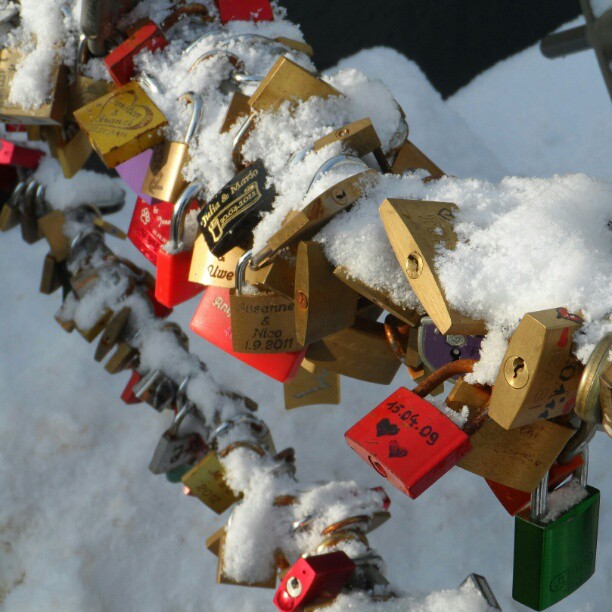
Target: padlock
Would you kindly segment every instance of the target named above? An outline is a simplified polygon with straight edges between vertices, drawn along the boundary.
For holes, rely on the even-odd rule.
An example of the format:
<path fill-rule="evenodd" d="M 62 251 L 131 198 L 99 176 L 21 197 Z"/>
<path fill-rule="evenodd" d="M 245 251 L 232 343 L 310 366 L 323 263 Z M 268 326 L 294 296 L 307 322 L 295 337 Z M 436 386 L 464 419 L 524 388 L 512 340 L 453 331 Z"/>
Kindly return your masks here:
<path fill-rule="evenodd" d="M 313 405 L 336 404 L 340 404 L 340 376 L 336 373 L 322 368 L 318 368 L 312 373 L 301 367 L 294 378 L 290 381 L 284 384 L 284 402 L 286 411 L 299 407 Z"/>
<path fill-rule="evenodd" d="M 150 160 L 150 164 L 142 186 L 142 192 L 158 200 L 175 203 L 186 186 L 187 182 L 182 173 L 183 168 L 189 159 L 189 145 L 200 127 L 203 107 L 203 100 L 201 96 L 193 92 L 187 92 L 179 97 L 179 100 L 184 100 L 191 104 L 192 114 L 184 140 L 180 142 L 167 142 L 156 147 Z"/>
<path fill-rule="evenodd" d="M 153 265 L 157 265 L 157 258 L 159 250 L 168 240 L 170 236 L 170 228 L 174 204 L 167 202 L 159 202 L 149 205 L 139 197 L 136 202 L 127 235 L 130 240 L 136 247 Z"/>
<path fill-rule="evenodd" d="M 142 400 L 137 397 L 134 392 L 134 389 L 142 379 L 142 375 L 135 369 L 134 369 L 120 397 L 123 402 L 129 405 L 134 404 L 142 403 Z"/>
<path fill-rule="evenodd" d="M 306 355 L 309 361 L 323 368 L 357 379 L 380 384 L 390 384 L 401 366 L 401 362 L 392 351 L 387 340 L 383 324 L 363 318 L 358 317 L 352 326 L 329 336 L 309 346 Z"/>
<path fill-rule="evenodd" d="M 198 216 L 198 221 L 201 232 L 208 245 L 210 252 L 217 257 L 223 256 L 236 246 L 241 246 L 250 239 L 252 229 L 258 223 L 261 214 L 270 210 L 276 194 L 275 185 L 267 186 L 268 176 L 263 162 L 259 160 L 242 170 L 214 196 L 202 208 Z"/>
<path fill-rule="evenodd" d="M 489 410 L 490 417 L 504 428 L 509 429 L 529 424 L 541 419 L 550 419 L 570 412 L 574 407 L 577 389 L 582 372 L 582 365 L 572 354 L 572 337 L 581 328 L 581 319 L 575 315 L 565 316 L 566 311 L 563 307 L 525 314 L 511 338 L 494 385 Z"/>
<path fill-rule="evenodd" d="M 439 179 L 445 176 L 445 173 L 431 160 L 411 142 L 408 139 L 401 147 L 393 163 L 391 170 L 394 174 L 402 174 L 409 171 L 425 170 L 430 174 L 425 180 Z"/>
<path fill-rule="evenodd" d="M 199 452 L 206 448 L 200 434 L 195 433 L 179 434 L 180 427 L 185 417 L 195 410 L 195 405 L 186 399 L 176 415 L 171 426 L 162 436 L 155 450 L 148 469 L 154 474 L 164 473 L 194 462 Z"/>
<path fill-rule="evenodd" d="M 165 409 L 169 410 L 173 408 L 176 399 L 178 388 L 177 384 L 168 376 L 160 370 L 153 370 L 146 373 L 139 382 L 133 389 L 134 395 L 139 399 L 147 403 L 157 411 L 161 412 Z"/>
<path fill-rule="evenodd" d="M 44 128 L 43 136 L 49 147 L 53 157 L 57 159 L 60 164 L 64 177 L 68 179 L 72 178 L 77 172 L 81 170 L 91 155 L 93 150 L 86 134 L 73 122 L 69 122 L 63 127 L 50 126 Z"/>
<path fill-rule="evenodd" d="M 612 332 L 603 337 L 594 349 L 588 360 L 582 373 L 577 391 L 574 411 L 582 420 L 591 423 L 599 424 L 603 423 L 603 404 L 600 393 L 601 377 L 605 371 L 612 366 Z"/>
<path fill-rule="evenodd" d="M 231 317 L 230 312 L 230 289 L 215 287 L 208 287 L 205 291 L 202 299 L 191 321 L 190 328 L 198 335 L 239 360 L 280 382 L 285 382 L 293 377 L 297 373 L 305 351 L 265 355 L 238 353 L 233 350 Z"/>
<path fill-rule="evenodd" d="M 414 500 L 459 462 L 470 448 L 470 437 L 437 408 L 421 397 L 427 394 L 429 378 L 413 391 L 403 388 L 398 390 L 352 427 L 345 434 L 346 441 L 355 452 L 393 485 Z"/>
<path fill-rule="evenodd" d="M 16 73 L 16 65 L 20 62 L 23 55 L 21 51 L 15 48 L 5 48 L 0 50 L 0 121 L 13 124 L 40 125 L 50 125 L 59 126 L 63 125 L 67 104 L 67 85 L 68 75 L 67 68 L 63 66 L 59 52 L 53 61 L 49 81 L 51 85 L 51 92 L 48 98 L 44 100 L 42 104 L 36 108 L 25 109 L 9 101 L 9 96 L 13 80 Z"/>
<path fill-rule="evenodd" d="M 27 188 L 27 183 L 21 180 L 15 187 L 11 193 L 8 200 L 4 204 L 0 213 L 0 231 L 6 232 L 20 224 L 21 220 L 21 212 L 20 208 Z"/>
<path fill-rule="evenodd" d="M 115 83 L 119 86 L 127 85 L 134 75 L 134 57 L 146 49 L 152 52 L 156 50 L 165 48 L 168 43 L 161 29 L 153 21 L 147 20 L 143 24 L 124 41 L 115 48 L 104 58 L 104 62 L 110 75 Z"/>
<path fill-rule="evenodd" d="M 130 307 L 126 306 L 115 313 L 105 329 L 96 348 L 94 355 L 94 360 L 101 362 L 126 334 L 130 317 L 132 312 Z"/>
<path fill-rule="evenodd" d="M 166 244 L 160 247 L 157 256 L 157 271 L 155 291 L 155 298 L 162 304 L 168 307 L 173 307 L 195 296 L 204 289 L 201 285 L 189 281 L 189 272 L 191 264 L 192 249 L 183 242 L 185 218 L 195 198 L 203 186 L 199 183 L 193 183 L 184 188 L 173 209 L 169 239 Z"/>
<path fill-rule="evenodd" d="M 168 124 L 166 118 L 148 96 L 138 82 L 133 81 L 128 84 L 85 106 L 74 113 L 75 118 L 82 129 L 87 134 L 93 148 L 107 166 L 113 168 L 163 141 L 163 135 L 160 129 Z"/>
<path fill-rule="evenodd" d="M 6 165 L 17 166 L 23 168 L 36 169 L 45 153 L 42 151 L 21 146 L 8 140 L 0 139 L 0 165 Z"/>
<path fill-rule="evenodd" d="M 444 335 L 440 333 L 430 317 L 423 317 L 420 321 L 418 328 L 418 352 L 425 367 L 433 372 L 450 362 L 462 359 L 478 359 L 483 336 L 457 335 Z"/>
<path fill-rule="evenodd" d="M 335 275 L 355 291 L 384 310 L 413 327 L 417 326 L 422 317 L 422 313 L 415 309 L 409 308 L 399 302 L 387 291 L 378 287 L 375 287 L 354 276 L 349 269 L 343 266 L 339 266 L 334 271 Z"/>
<path fill-rule="evenodd" d="M 547 518 L 548 485 L 546 476 L 532 494 L 531 508 L 515 517 L 514 565 L 512 597 L 516 600 L 534 610 L 543 610 L 567 597 L 591 578 L 595 571 L 600 497 L 599 490 L 587 485 L 588 467 L 588 447 L 583 453 L 583 464 L 578 470 L 579 483 L 587 495 L 552 521 Z"/>
<path fill-rule="evenodd" d="M 277 590 L 273 599 L 274 604 L 278 610 L 285 611 L 303 610 L 306 605 L 324 604 L 336 598 L 344 588 L 349 578 L 356 568 L 355 564 L 345 552 L 340 551 L 316 555 L 301 558 L 288 570 Z"/>
<path fill-rule="evenodd" d="M 274 21 L 274 16 L 272 8 L 269 0 L 214 0 L 218 9 L 222 25 L 232 21 Z"/>
<path fill-rule="evenodd" d="M 248 284 L 254 286 L 260 291 L 271 291 L 286 297 L 290 299 L 294 299 L 295 289 L 296 267 L 296 259 L 289 250 L 285 250 L 277 255 L 268 265 L 254 270 L 249 266 L 246 268 L 245 279 Z"/>
<path fill-rule="evenodd" d="M 33 244 L 42 238 L 38 230 L 38 220 L 46 213 L 45 193 L 45 189 L 43 185 L 39 184 L 32 180 L 28 183 L 24 195 L 21 222 L 22 239 L 29 244 Z"/>
<path fill-rule="evenodd" d="M 77 323 L 76 329 L 79 333 L 88 343 L 92 343 L 104 329 L 113 316 L 113 311 L 109 308 L 104 308 L 99 314 L 95 322 L 89 328 L 81 328 Z"/>
<path fill-rule="evenodd" d="M 454 249 L 457 243 L 457 238 L 452 225 L 453 214 L 458 208 L 455 204 L 439 202 L 412 200 L 386 199 L 378 209 L 387 235 L 403 271 L 424 309 L 442 334 L 482 335 L 487 332 L 484 322 L 470 318 L 456 311 L 448 301 L 440 282 L 435 267 L 435 261 L 438 245 L 443 243 L 447 249 Z"/>
<path fill-rule="evenodd" d="M 186 473 L 181 480 L 191 495 L 196 497 L 215 512 L 220 515 L 240 499 L 233 492 L 225 482 L 225 471 L 216 452 L 212 450 Z"/>
<path fill-rule="evenodd" d="M 254 255 L 250 265 L 254 269 L 258 269 L 268 264 L 271 259 L 282 249 L 300 240 L 306 240 L 312 237 L 328 222 L 336 215 L 345 210 L 363 196 L 367 188 L 373 186 L 378 179 L 379 175 L 375 170 L 371 169 L 359 158 L 343 154 L 334 157 L 324 162 L 314 175 L 306 194 L 323 174 L 337 167 L 351 165 L 358 167 L 362 170 L 354 175 L 341 181 L 315 198 L 300 211 L 294 211 L 277 232 L 268 239 L 264 248 Z"/>
<path fill-rule="evenodd" d="M 123 0 L 119 3 L 114 0 L 83 0 L 81 10 L 81 20 L 80 24 L 83 32 L 87 37 L 88 45 L 89 49 L 92 54 L 97 56 L 106 55 L 108 41 L 114 34 L 119 18 L 130 11 L 138 4 L 138 0 Z"/>
<path fill-rule="evenodd" d="M 512 516 L 514 516 L 529 506 L 531 497 L 530 493 L 511 488 L 495 482 L 491 480 L 485 479 L 486 483 L 508 513 Z M 568 464 L 563 464 L 556 462 L 552 465 L 548 473 L 548 489 L 551 491 L 563 482 L 582 465 L 583 461 L 581 455 L 577 454 Z"/>
<path fill-rule="evenodd" d="M 236 290 L 230 290 L 230 310 L 235 314 L 231 319 L 232 341 L 233 350 L 240 353 L 256 353 L 260 354 L 291 353 L 300 363 L 306 351 L 297 338 L 295 312 L 296 308 L 293 300 L 272 292 L 260 293 L 246 292 L 245 271 L 251 258 L 250 250 L 239 260 L 236 270 Z"/>
<path fill-rule="evenodd" d="M 58 262 L 49 252 L 45 257 L 39 290 L 41 294 L 49 295 L 55 292 L 57 289 L 68 286 L 68 273 L 65 264 L 62 262 Z"/>
<path fill-rule="evenodd" d="M 308 345 L 336 332 L 353 325 L 356 317 L 359 295 L 335 276 L 325 254 L 324 247 L 318 242 L 304 241 L 299 244 L 297 254 L 294 295 L 295 307 L 295 324 L 297 341 L 304 346 Z"/>
<path fill-rule="evenodd" d="M 608 436 L 612 437 L 612 364 L 600 376 L 600 401 L 602 412 L 602 427 Z"/>
<path fill-rule="evenodd" d="M 224 255 L 216 258 L 211 252 L 202 234 L 200 232 L 195 240 L 189 275 L 189 281 L 206 286 L 212 286 L 228 288 L 235 288 L 235 273 L 238 260 L 244 255 L 245 250 L 240 247 L 235 247 Z"/>

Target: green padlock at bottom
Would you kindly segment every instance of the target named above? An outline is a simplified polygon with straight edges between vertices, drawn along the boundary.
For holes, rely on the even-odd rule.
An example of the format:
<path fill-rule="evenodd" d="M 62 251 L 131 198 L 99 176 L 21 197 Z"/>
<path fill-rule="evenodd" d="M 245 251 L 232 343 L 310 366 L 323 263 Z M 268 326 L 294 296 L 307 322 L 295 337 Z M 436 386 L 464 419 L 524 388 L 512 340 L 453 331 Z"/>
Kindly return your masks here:
<path fill-rule="evenodd" d="M 600 491 L 587 485 L 588 465 L 588 446 L 583 452 L 583 464 L 574 476 L 579 476 L 581 486 L 587 490 L 587 497 L 556 519 L 547 523 L 541 522 L 547 513 L 548 474 L 532 495 L 531 508 L 516 516 L 515 527 L 513 598 L 534 610 L 544 610 L 568 596 L 589 580 L 595 570 L 600 498 Z"/>

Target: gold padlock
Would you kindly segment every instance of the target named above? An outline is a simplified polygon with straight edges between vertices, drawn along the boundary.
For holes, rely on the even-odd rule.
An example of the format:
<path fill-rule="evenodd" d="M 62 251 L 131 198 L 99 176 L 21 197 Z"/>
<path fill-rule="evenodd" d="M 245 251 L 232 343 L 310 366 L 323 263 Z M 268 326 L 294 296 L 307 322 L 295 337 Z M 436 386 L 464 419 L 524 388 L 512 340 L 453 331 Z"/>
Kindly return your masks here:
<path fill-rule="evenodd" d="M 285 251 L 283 251 L 274 258 L 271 263 L 264 267 L 254 270 L 247 266 L 245 277 L 247 283 L 255 287 L 261 291 L 272 291 L 293 300 L 295 287 L 296 267 L 295 257 Z"/>
<path fill-rule="evenodd" d="M 104 308 L 93 325 L 88 328 L 82 328 L 76 325 L 77 330 L 88 343 L 92 343 L 96 338 L 104 329 L 113 316 L 113 311 L 109 308 Z"/>
<path fill-rule="evenodd" d="M 139 359 L 139 350 L 127 341 L 124 341 L 119 343 L 115 351 L 105 364 L 105 370 L 110 374 L 116 374 L 126 370 L 137 366 Z"/>
<path fill-rule="evenodd" d="M 612 332 L 603 337 L 593 351 L 586 364 L 579 383 L 576 396 L 575 412 L 582 420 L 590 423 L 599 424 L 603 423 L 603 406 L 600 395 L 600 383 L 602 375 L 612 364 Z"/>
<path fill-rule="evenodd" d="M 61 264 L 49 252 L 45 257 L 39 290 L 41 294 L 50 295 L 63 286 L 63 274 L 60 268 Z"/>
<path fill-rule="evenodd" d="M 335 275 L 355 291 L 384 310 L 413 327 L 417 326 L 423 314 L 417 310 L 409 308 L 397 302 L 389 292 L 368 284 L 354 276 L 349 269 L 343 266 L 339 266 L 334 271 Z"/>
<path fill-rule="evenodd" d="M 480 412 L 485 410 L 490 400 L 490 392 L 480 385 L 476 385 L 465 382 L 463 378 L 459 378 L 445 400 L 445 404 L 453 410 L 460 413 L 465 406 L 470 407 L 470 416 L 473 416 L 471 411 Z"/>
<path fill-rule="evenodd" d="M 148 96 L 137 81 L 132 82 L 75 111 L 74 116 L 80 126 L 87 135 L 93 148 L 109 168 L 113 168 L 119 164 L 160 143 L 164 140 L 160 129 L 168 124 L 166 118 Z"/>
<path fill-rule="evenodd" d="M 427 171 L 430 175 L 424 180 L 440 179 L 446 175 L 439 167 L 411 142 L 407 140 L 400 149 L 391 168 L 391 172 L 395 174 L 402 174 L 408 171 L 413 171 L 423 169 Z"/>
<path fill-rule="evenodd" d="M 572 335 L 581 328 L 582 321 L 579 316 L 568 313 L 565 308 L 556 308 L 525 314 L 511 338 L 494 385 L 488 413 L 498 424 L 507 429 L 523 426 L 541 419 L 549 419 L 568 413 L 573 409 L 578 385 L 583 367 L 572 354 Z"/>
<path fill-rule="evenodd" d="M 294 297 L 295 305 L 295 320 L 297 339 L 300 344 L 305 346 L 352 325 L 356 317 L 359 295 L 335 276 L 325 254 L 323 246 L 319 243 L 308 241 L 299 243 L 296 266 Z"/>
<path fill-rule="evenodd" d="M 608 436 L 612 437 L 612 364 L 600 376 L 600 400 L 602 411 L 602 427 Z"/>
<path fill-rule="evenodd" d="M 331 335 L 309 346 L 306 356 L 309 362 L 326 369 L 357 379 L 380 384 L 390 384 L 395 376 L 401 364 L 391 349 L 387 340 L 383 324 L 358 317 L 353 326 Z"/>
<path fill-rule="evenodd" d="M 11 86 L 16 73 L 16 65 L 20 62 L 23 55 L 20 50 L 13 48 L 0 49 L 0 121 L 12 124 L 41 125 L 52 125 L 59 126 L 63 125 L 67 107 L 67 87 L 68 75 L 67 68 L 62 65 L 59 53 L 54 62 L 50 77 L 51 86 L 51 95 L 38 108 L 26 109 L 20 107 L 9 101 Z"/>
<path fill-rule="evenodd" d="M 284 391 L 284 399 L 285 409 L 289 410 L 300 407 L 314 405 L 339 404 L 341 399 L 340 390 L 340 377 L 338 373 L 321 368 L 315 367 L 312 373 L 305 368 L 301 367 L 295 377 L 283 385 Z"/>
<path fill-rule="evenodd" d="M 487 332 L 484 322 L 462 315 L 449 304 L 442 287 L 435 267 L 436 247 L 443 242 L 447 249 L 454 249 L 457 241 L 452 222 L 453 213 L 459 208 L 454 204 L 438 202 L 410 200 L 388 199 L 378 208 L 387 235 L 403 271 L 424 308 L 442 334 L 481 335 Z"/>
<path fill-rule="evenodd" d="M 235 288 L 235 273 L 237 264 L 239 260 L 244 254 L 245 250 L 240 247 L 235 247 L 223 256 L 217 257 L 212 254 L 203 235 L 199 233 L 195 241 L 189 274 L 189 281 L 208 286 L 213 286 L 227 288 Z"/>
<path fill-rule="evenodd" d="M 187 181 L 182 174 L 183 167 L 189 160 L 189 144 L 200 128 L 203 108 L 203 100 L 201 96 L 193 92 L 187 92 L 179 97 L 179 100 L 184 100 L 191 104 L 192 114 L 184 140 L 180 142 L 166 142 L 155 147 L 142 187 L 142 192 L 161 201 L 175 203 L 187 185 Z"/>
<path fill-rule="evenodd" d="M 131 308 L 126 306 L 113 315 L 105 329 L 96 348 L 94 359 L 99 362 L 102 361 L 126 333 L 131 313 Z"/>

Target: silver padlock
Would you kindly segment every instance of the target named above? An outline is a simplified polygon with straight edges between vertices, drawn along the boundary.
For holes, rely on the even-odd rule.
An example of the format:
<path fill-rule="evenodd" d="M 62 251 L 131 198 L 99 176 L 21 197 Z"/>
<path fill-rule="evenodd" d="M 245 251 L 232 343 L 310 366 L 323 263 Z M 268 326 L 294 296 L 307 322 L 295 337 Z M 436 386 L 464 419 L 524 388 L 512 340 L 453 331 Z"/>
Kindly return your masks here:
<path fill-rule="evenodd" d="M 169 377 L 160 370 L 152 370 L 146 374 L 134 388 L 133 392 L 136 397 L 153 407 L 156 411 L 161 412 L 165 409 L 171 409 L 176 401 L 177 393 L 177 384 Z"/>

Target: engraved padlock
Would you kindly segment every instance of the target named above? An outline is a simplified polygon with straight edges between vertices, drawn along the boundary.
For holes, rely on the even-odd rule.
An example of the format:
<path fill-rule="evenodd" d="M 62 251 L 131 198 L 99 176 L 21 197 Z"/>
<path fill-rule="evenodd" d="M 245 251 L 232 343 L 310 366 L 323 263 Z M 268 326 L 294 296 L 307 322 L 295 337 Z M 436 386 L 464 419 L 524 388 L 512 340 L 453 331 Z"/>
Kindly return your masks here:
<path fill-rule="evenodd" d="M 174 205 L 169 202 L 157 202 L 150 205 L 140 198 L 138 198 L 135 205 L 127 235 L 130 240 L 134 245 L 153 265 L 157 265 L 157 258 L 159 250 L 168 240 L 170 236 L 170 228 Z"/>
<path fill-rule="evenodd" d="M 189 281 L 189 272 L 191 264 L 192 248 L 187 246 L 184 241 L 185 225 L 185 218 L 198 193 L 202 188 L 201 183 L 193 183 L 184 188 L 173 209 L 169 239 L 167 243 L 160 247 L 157 256 L 157 273 L 155 291 L 155 297 L 163 305 L 171 307 L 181 303 L 195 296 L 203 290 L 203 286 Z"/>
<path fill-rule="evenodd" d="M 189 158 L 189 145 L 200 127 L 203 108 L 203 100 L 201 96 L 193 92 L 187 92 L 178 98 L 191 104 L 192 115 L 183 142 L 167 142 L 154 148 L 142 187 L 142 192 L 158 200 L 174 203 L 187 185 L 187 181 L 183 176 L 182 171 Z"/>

